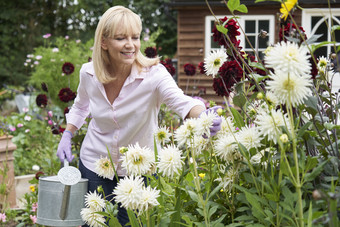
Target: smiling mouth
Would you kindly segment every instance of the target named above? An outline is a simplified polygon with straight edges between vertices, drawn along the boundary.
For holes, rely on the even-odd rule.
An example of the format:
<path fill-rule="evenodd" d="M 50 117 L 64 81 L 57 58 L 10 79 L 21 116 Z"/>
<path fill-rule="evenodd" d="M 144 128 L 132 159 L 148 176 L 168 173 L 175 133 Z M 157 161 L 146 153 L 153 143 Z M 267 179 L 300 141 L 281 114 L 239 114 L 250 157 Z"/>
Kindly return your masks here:
<path fill-rule="evenodd" d="M 125 55 L 123 56 L 131 57 L 136 53 L 134 52 L 121 52 L 121 54 Z"/>

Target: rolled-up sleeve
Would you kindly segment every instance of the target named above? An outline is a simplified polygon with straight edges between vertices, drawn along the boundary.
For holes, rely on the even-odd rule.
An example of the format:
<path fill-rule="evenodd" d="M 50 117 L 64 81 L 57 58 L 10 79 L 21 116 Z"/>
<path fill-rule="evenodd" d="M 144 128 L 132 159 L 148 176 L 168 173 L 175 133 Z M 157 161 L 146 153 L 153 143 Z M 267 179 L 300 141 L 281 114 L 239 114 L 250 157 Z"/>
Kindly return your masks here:
<path fill-rule="evenodd" d="M 67 123 L 69 123 L 75 126 L 79 129 L 80 129 L 82 125 L 83 125 L 86 118 L 89 114 L 89 98 L 86 89 L 87 85 L 86 77 L 90 77 L 90 75 L 87 75 L 85 70 L 83 66 L 80 71 L 80 80 L 77 91 L 77 95 L 73 104 L 70 110 L 66 115 Z"/>
<path fill-rule="evenodd" d="M 166 104 L 168 108 L 175 112 L 184 119 L 190 111 L 194 106 L 201 106 L 205 109 L 205 106 L 203 102 L 186 95 L 184 93 L 177 85 L 172 77 L 164 67 L 159 67 L 158 73 L 157 77 L 160 79 L 156 89 L 160 98 L 161 102 Z"/>

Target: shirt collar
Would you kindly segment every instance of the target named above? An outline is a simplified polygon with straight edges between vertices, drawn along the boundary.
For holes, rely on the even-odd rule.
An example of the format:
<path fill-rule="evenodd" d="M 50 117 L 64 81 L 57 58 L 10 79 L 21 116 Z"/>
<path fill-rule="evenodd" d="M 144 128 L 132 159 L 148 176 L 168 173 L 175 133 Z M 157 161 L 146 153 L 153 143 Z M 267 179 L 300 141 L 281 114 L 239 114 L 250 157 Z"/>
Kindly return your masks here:
<path fill-rule="evenodd" d="M 144 78 L 146 74 L 145 69 L 144 67 L 140 73 L 136 64 L 133 64 L 132 67 L 131 72 L 127 79 L 126 78 L 125 84 L 128 84 L 133 82 L 134 80 L 139 79 L 144 79 Z M 98 81 L 97 76 L 95 74 L 94 67 L 92 66 L 87 68 L 86 72 L 91 75 L 94 76 L 95 80 Z"/>

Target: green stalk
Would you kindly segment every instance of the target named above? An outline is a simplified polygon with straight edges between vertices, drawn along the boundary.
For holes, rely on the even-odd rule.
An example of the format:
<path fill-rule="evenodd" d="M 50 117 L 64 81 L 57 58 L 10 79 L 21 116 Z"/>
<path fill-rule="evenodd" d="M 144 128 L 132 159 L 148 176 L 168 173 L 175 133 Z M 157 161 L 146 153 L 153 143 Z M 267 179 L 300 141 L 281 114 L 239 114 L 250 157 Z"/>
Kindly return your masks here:
<path fill-rule="evenodd" d="M 298 160 L 297 149 L 297 139 L 295 133 L 294 120 L 293 111 L 292 109 L 290 93 L 289 94 L 288 105 L 289 111 L 288 111 L 291 128 L 291 133 L 293 145 L 293 155 L 296 168 L 295 185 L 298 197 L 298 211 L 299 209 L 298 215 L 300 226 L 301 227 L 305 226 L 304 225 L 303 215 L 302 190 L 301 192 L 302 183 L 300 180 L 299 164 Z"/>
<path fill-rule="evenodd" d="M 255 177 L 256 176 L 255 171 L 249 159 L 247 159 L 248 166 L 251 172 L 252 178 L 254 182 L 254 184 L 257 190 L 258 194 L 262 194 L 259 192 L 261 192 L 257 183 Z M 226 107 L 230 115 L 233 116 L 233 115 L 230 109 L 228 104 L 226 106 Z M 245 157 L 245 152 L 242 148 L 241 146 L 240 149 L 240 150 L 243 156 Z M 232 133 L 233 136 L 238 145 L 239 145 L 239 143 L 234 133 Z M 224 95 L 223 97 L 224 99 L 226 103 L 227 103 L 228 103 L 226 97 Z"/>
<path fill-rule="evenodd" d="M 147 227 L 150 227 L 151 226 L 150 221 L 150 216 L 149 209 L 147 209 L 146 213 Z"/>
<path fill-rule="evenodd" d="M 201 193 L 201 189 L 199 181 L 199 176 L 197 170 L 197 165 L 195 155 L 195 153 L 193 149 L 191 149 L 192 157 L 193 158 L 194 170 L 195 177 L 194 178 L 194 182 L 197 189 L 199 202 L 202 204 L 204 216 L 205 222 L 205 226 L 210 227 L 210 223 L 208 215 L 207 216 L 206 204 Z"/>

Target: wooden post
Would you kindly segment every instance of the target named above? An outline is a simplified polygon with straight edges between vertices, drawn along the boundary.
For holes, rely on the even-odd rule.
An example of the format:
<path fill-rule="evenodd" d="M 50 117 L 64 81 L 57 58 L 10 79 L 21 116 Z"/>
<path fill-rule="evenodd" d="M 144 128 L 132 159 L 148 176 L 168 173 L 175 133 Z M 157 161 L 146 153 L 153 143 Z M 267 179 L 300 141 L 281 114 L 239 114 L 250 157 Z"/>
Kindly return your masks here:
<path fill-rule="evenodd" d="M 0 182 L 5 183 L 6 185 L 6 189 L 7 197 L 4 203 L 8 203 L 11 208 L 17 207 L 16 206 L 16 193 L 15 188 L 14 167 L 14 163 L 13 165 L 14 158 L 13 153 L 16 148 L 17 148 L 15 144 L 13 144 L 12 140 L 11 140 L 13 136 L 1 136 L 0 139 L 0 168 L 3 170 L 6 164 L 7 166 L 7 172 L 5 178 L 1 173 L 0 176 Z M 4 199 L 4 195 L 0 194 L 0 206 Z"/>

